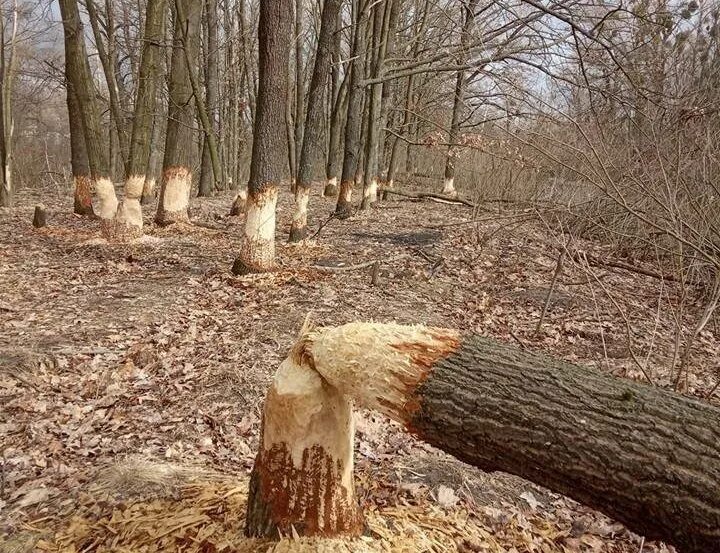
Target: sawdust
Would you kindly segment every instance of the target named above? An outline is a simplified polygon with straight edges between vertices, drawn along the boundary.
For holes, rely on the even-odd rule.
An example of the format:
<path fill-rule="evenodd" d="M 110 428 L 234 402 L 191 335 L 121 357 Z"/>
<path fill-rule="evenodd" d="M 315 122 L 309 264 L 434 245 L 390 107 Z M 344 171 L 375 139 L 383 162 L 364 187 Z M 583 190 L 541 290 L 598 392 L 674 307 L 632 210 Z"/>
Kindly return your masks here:
<path fill-rule="evenodd" d="M 100 552 L 214 552 L 261 553 L 346 552 L 367 553 L 394 552 L 398 553 L 476 551 L 499 553 L 508 551 L 518 543 L 526 543 L 526 551 L 568 552 L 573 550 L 562 543 L 569 533 L 541 520 L 540 532 L 534 534 L 527 531 L 529 520 L 522 516 L 503 519 L 501 532 L 487 523 L 493 520 L 493 511 L 471 513 L 464 507 L 444 508 L 429 502 L 414 504 L 400 499 L 395 506 L 368 509 L 365 535 L 357 539 L 304 539 L 288 535 L 276 542 L 243 538 L 243 529 L 248 489 L 247 479 L 234 480 L 226 475 L 206 473 L 202 475 L 193 468 L 169 464 L 153 464 L 141 461 L 128 461 L 107 471 L 103 485 L 92 487 L 72 513 L 63 518 L 48 517 L 25 523 L 25 530 L 10 541 L 0 541 L 0 551 L 22 553 L 37 551 L 52 553 Z M 155 494 L 147 489 L 147 484 L 155 491 L 162 489 L 165 493 L 149 498 Z"/>

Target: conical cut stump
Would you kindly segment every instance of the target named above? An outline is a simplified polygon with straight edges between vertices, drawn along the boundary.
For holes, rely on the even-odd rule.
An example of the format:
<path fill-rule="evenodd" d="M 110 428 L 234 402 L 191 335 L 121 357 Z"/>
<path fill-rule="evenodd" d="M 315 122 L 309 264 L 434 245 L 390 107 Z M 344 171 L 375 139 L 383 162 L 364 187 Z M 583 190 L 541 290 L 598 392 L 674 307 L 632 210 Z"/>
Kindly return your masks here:
<path fill-rule="evenodd" d="M 301 357 L 294 352 L 280 366 L 265 400 L 261 446 L 252 471 L 245 532 L 247 536 L 277 539 L 283 536 L 293 535 L 293 531 L 302 536 L 359 536 L 364 526 L 363 516 L 356 499 L 353 478 L 353 449 L 354 427 L 349 399 L 321 379 L 317 373 L 302 362 Z"/>

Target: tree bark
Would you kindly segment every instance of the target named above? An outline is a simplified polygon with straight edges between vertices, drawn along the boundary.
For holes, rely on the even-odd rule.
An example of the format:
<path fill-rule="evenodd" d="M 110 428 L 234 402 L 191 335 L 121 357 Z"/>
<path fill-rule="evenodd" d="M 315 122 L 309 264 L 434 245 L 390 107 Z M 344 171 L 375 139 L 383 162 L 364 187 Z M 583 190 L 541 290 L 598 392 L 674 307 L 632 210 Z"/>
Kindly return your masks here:
<path fill-rule="evenodd" d="M 510 472 L 563 494 L 615 518 L 639 534 L 673 544 L 683 553 L 720 551 L 720 409 L 697 400 L 552 359 L 477 336 L 463 336 L 451 330 L 389 324 L 353 323 L 306 333 L 292 354 L 317 371 L 328 383 L 366 407 L 377 409 L 398 421 L 423 440 L 482 470 Z"/>
<path fill-rule="evenodd" d="M 59 2 L 63 23 L 67 77 L 67 84 L 77 100 L 84 135 L 90 173 L 99 201 L 98 213 L 103 231 L 111 224 L 117 210 L 118 203 L 112 179 L 105 138 L 101 130 L 99 112 L 94 84 L 92 79 L 85 45 L 82 22 L 80 16 L 77 0 L 60 0 Z"/>
<path fill-rule="evenodd" d="M 3 20 L 0 24 L 0 82 L 0 161 L 3 165 L 0 169 L 0 206 L 9 207 L 13 204 L 14 198 L 14 119 L 12 98 L 14 87 L 17 59 L 17 41 L 19 9 L 16 2 L 11 16 L 7 18 L 0 7 L 0 16 Z M 11 21 L 11 30 L 8 38 L 5 27 L 5 21 Z"/>
<path fill-rule="evenodd" d="M 196 108 L 193 99 L 193 88 L 190 79 L 190 68 L 185 56 L 196 65 L 199 53 L 199 30 L 202 2 L 194 0 L 178 0 L 184 16 L 180 17 L 178 10 L 174 9 L 173 49 L 169 81 L 169 105 L 161 187 L 155 222 L 163 227 L 178 222 L 189 222 L 189 201 L 192 185 L 192 170 L 194 143 L 194 127 Z"/>
<path fill-rule="evenodd" d="M 354 181 L 359 164 L 359 155 L 361 147 L 361 137 L 363 117 L 362 109 L 364 90 L 364 62 L 368 0 L 358 0 L 355 11 L 354 38 L 352 52 L 352 62 L 350 66 L 350 78 L 348 96 L 347 118 L 345 129 L 344 152 L 340 188 L 335 211 L 338 217 L 344 218 L 350 215 L 351 209 L 351 200 Z"/>
<path fill-rule="evenodd" d="M 41 228 L 47 226 L 46 210 L 43 204 L 39 204 L 35 206 L 33 220 L 33 226 L 36 228 Z"/>
<path fill-rule="evenodd" d="M 293 119 L 294 123 L 292 148 L 294 149 L 293 159 L 295 160 L 295 164 L 292 168 L 292 179 L 295 179 L 294 183 L 293 192 L 296 188 L 298 175 L 300 168 L 301 149 L 303 144 L 304 128 L 306 120 L 305 111 L 305 67 L 303 63 L 303 34 L 304 34 L 302 17 L 303 15 L 303 0 L 296 0 L 294 8 L 295 16 L 295 61 L 294 106 Z"/>
<path fill-rule="evenodd" d="M 377 190 L 380 179 L 380 149 L 384 143 L 384 130 L 386 122 L 386 113 L 383 105 L 387 100 L 387 93 L 386 89 L 390 85 L 381 81 L 371 85 L 370 89 L 369 108 L 365 156 L 365 164 L 363 194 L 361 209 L 366 209 L 377 200 Z M 374 8 L 373 37 L 373 49 L 376 53 L 370 78 L 378 78 L 382 76 L 385 59 L 389 46 L 392 51 L 392 41 L 391 37 L 397 17 L 397 8 L 395 0 L 388 0 L 383 4 L 376 4 Z"/>
<path fill-rule="evenodd" d="M 322 177 L 318 172 L 322 165 L 325 144 L 321 141 L 325 99 L 324 95 L 330 64 L 330 49 L 342 0 L 326 0 L 323 6 L 318 43 L 312 77 L 308 93 L 309 98 L 306 122 L 302 138 L 302 145 L 295 191 L 295 209 L 290 234 L 290 242 L 300 241 L 307 236 L 307 206 L 313 180 L 318 180 Z"/>
<path fill-rule="evenodd" d="M 115 238 L 130 239 L 139 237 L 142 233 L 143 223 L 141 201 L 147 177 L 146 173 L 151 152 L 153 131 L 153 115 L 155 110 L 159 69 L 161 62 L 160 46 L 162 42 L 164 31 L 163 21 L 165 16 L 166 0 L 148 0 L 147 4 L 144 34 L 133 120 L 132 131 L 126 168 L 125 192 L 123 201 L 119 204 L 115 224 Z"/>
<path fill-rule="evenodd" d="M 92 203 L 92 183 L 80 110 L 77 99 L 70 84 L 66 83 L 67 105 L 69 120 L 71 159 L 71 170 L 73 175 L 74 191 L 74 213 L 79 215 L 90 216 L 94 215 Z"/>
<path fill-rule="evenodd" d="M 240 254 L 234 263 L 232 270 L 234 274 L 242 274 L 269 271 L 273 266 L 275 249 L 275 208 L 280 184 L 289 180 L 287 161 L 287 141 L 285 135 L 285 118 L 288 94 L 288 67 L 292 35 L 292 0 L 265 0 L 260 4 L 259 39 L 259 83 L 248 191 L 246 220 L 241 245 Z"/>
<path fill-rule="evenodd" d="M 404 106 L 399 133 L 408 133 L 411 120 L 411 112 L 413 105 L 415 79 L 416 75 L 408 75 L 405 95 Z M 397 172 L 398 158 L 400 142 L 400 138 L 397 134 L 393 139 L 387 166 L 387 173 L 384 187 L 391 190 L 394 186 L 395 176 Z M 417 57 L 421 41 L 417 38 L 422 36 L 425 30 L 429 11 L 429 0 L 424 0 L 422 10 L 422 14 L 417 20 L 415 30 L 413 34 L 416 38 L 413 43 L 410 53 L 410 59 L 414 59 Z M 383 200 L 387 199 L 388 191 L 386 190 L 382 195 Z M 417 10 L 419 2 L 414 6 Z"/>
<path fill-rule="evenodd" d="M 218 47 L 218 0 L 205 0 L 206 17 L 205 21 L 206 33 L 205 95 L 205 104 L 213 138 L 218 136 L 217 124 L 218 120 L 219 62 Z M 224 186 L 223 175 L 214 175 L 209 137 L 206 131 L 203 142 L 201 169 L 198 196 L 211 196 L 215 189 Z"/>
<path fill-rule="evenodd" d="M 456 195 L 457 193 L 454 182 L 455 176 L 455 164 L 458 153 L 455 145 L 458 141 L 460 126 L 460 111 L 463 105 L 466 87 L 466 70 L 459 70 L 456 75 L 456 80 L 449 138 L 450 145 L 447 152 L 442 194 L 447 195 Z M 469 0 L 464 7 L 465 15 L 460 37 L 461 49 L 464 51 L 470 39 L 470 32 L 474 26 L 475 14 L 475 10 L 479 0 Z"/>
<path fill-rule="evenodd" d="M 346 71 L 341 82 L 340 75 L 341 66 L 340 62 L 341 54 L 342 35 L 339 30 L 342 23 L 341 15 L 339 12 L 335 24 L 335 31 L 332 43 L 332 55 L 333 64 L 331 76 L 329 100 L 330 106 L 330 124 L 328 142 L 328 151 L 326 165 L 326 183 L 323 193 L 324 197 L 334 197 L 338 192 L 338 178 L 342 169 L 340 153 L 341 149 L 341 136 L 344 118 L 347 94 L 348 75 Z"/>
<path fill-rule="evenodd" d="M 108 3 L 108 25 L 106 25 L 110 47 L 110 52 L 106 51 L 100 27 L 100 22 L 96 7 L 93 0 L 86 0 L 88 16 L 92 29 L 98 56 L 101 62 L 107 85 L 110 111 L 112 119 L 115 123 L 123 165 L 127 171 L 127 164 L 129 152 L 127 127 L 121 103 L 117 77 L 115 68 L 118 64 L 115 59 L 113 43 L 114 23 L 112 16 L 112 6 Z"/>

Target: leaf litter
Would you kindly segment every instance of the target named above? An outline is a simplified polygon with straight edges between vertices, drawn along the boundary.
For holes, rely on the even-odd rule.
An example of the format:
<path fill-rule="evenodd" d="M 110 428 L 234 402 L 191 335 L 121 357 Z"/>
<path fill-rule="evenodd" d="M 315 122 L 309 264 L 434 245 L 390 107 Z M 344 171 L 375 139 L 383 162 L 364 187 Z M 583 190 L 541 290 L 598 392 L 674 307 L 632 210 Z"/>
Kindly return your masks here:
<path fill-rule="evenodd" d="M 32 229 L 33 191 L 21 193 L 19 206 L 0 212 L 0 427 L 2 462 L 0 551 L 283 551 L 638 552 L 641 539 L 600 514 L 518 478 L 501 473 L 485 474 L 417 441 L 376 413 L 359 412 L 356 450 L 358 493 L 367 513 L 367 535 L 357 540 L 302 540 L 289 536 L 275 544 L 242 538 L 248 475 L 258 443 L 261 404 L 269 381 L 309 312 L 320 324 L 339 324 L 359 319 L 435 325 L 476 332 L 631 378 L 643 378 L 629 352 L 637 351 L 660 386 L 671 382 L 673 311 L 679 292 L 670 284 L 622 271 L 601 271 L 566 262 L 555 289 L 549 291 L 560 237 L 553 237 L 525 210 L 502 209 L 474 223 L 472 211 L 460 206 L 388 201 L 345 222 L 332 220 L 315 239 L 298 244 L 285 243 L 293 209 L 290 193 L 280 195 L 277 268 L 269 274 L 235 277 L 229 271 L 240 241 L 241 219 L 225 217 L 231 196 L 194 200 L 191 216 L 207 226 L 152 228 L 152 209 L 146 208 L 147 238 L 136 244 L 108 244 L 98 236 L 97 223 L 74 216 L 65 196 L 48 201 L 49 227 Z M 718 341 L 712 327 L 702 333 L 689 366 L 687 392 L 702 397 L 714 387 Z M 333 273 L 312 267 L 329 261 L 346 266 L 380 261 L 379 283 L 371 285 L 372 267 Z M 332 200 L 313 197 L 310 220 L 318 226 L 333 209 Z M 686 333 L 702 306 L 699 300 L 684 312 Z M 673 551 L 661 543 L 645 543 L 642 551 Z M 617 311 L 621 308 L 633 330 L 630 342 Z M 578 241 L 587 251 L 601 252 L 602 245 Z M 536 327 L 546 300 L 549 305 L 540 330 Z"/>

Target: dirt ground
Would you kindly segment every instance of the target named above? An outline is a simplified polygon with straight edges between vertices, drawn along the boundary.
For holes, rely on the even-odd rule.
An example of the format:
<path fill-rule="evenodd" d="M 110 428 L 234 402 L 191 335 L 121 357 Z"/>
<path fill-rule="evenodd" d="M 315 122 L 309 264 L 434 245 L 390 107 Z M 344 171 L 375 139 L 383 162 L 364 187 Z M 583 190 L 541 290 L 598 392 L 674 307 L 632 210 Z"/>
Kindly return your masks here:
<path fill-rule="evenodd" d="M 669 386 L 677 320 L 690 330 L 702 308 L 700 293 L 681 313 L 677 285 L 616 269 L 583 267 L 579 260 L 567 258 L 552 287 L 562 236 L 555 236 L 533 210 L 487 205 L 480 208 L 396 199 L 342 221 L 331 220 L 316 237 L 297 245 L 286 244 L 293 202 L 289 193 L 280 194 L 276 269 L 270 274 L 236 277 L 229 270 L 238 248 L 242 220 L 228 217 L 231 195 L 192 200 L 191 217 L 202 225 L 154 229 L 152 206 L 145 208 L 147 238 L 132 245 L 107 244 L 99 238 L 97 222 L 74 216 L 69 191 L 53 190 L 42 195 L 48 210 L 48 228 L 34 229 L 30 223 L 39 192 L 22 192 L 16 208 L 0 210 L 0 432 L 2 463 L 0 502 L 0 551 L 503 551 L 514 552 L 594 551 L 603 552 L 672 551 L 661 544 L 647 543 L 605 517 L 513 476 L 482 473 L 414 440 L 380 415 L 360 412 L 356 447 L 359 494 L 368 514 L 368 534 L 358 541 L 329 542 L 288 539 L 276 545 L 241 538 L 247 480 L 258 441 L 261 404 L 270 379 L 309 313 L 318 324 L 338 324 L 355 320 L 395 321 L 456 328 L 489 336 L 627 377 Z M 718 342 L 712 324 L 698 336 L 684 381 L 687 392 L 703 398 L 718 382 Z M 311 232 L 327 219 L 334 202 L 313 195 L 310 208 Z M 371 284 L 371 268 L 347 269 L 347 265 L 380 260 L 379 283 Z M 577 240 L 576 246 L 597 256 L 608 254 L 601 245 Z M 542 326 L 536 328 L 547 303 Z"/>

